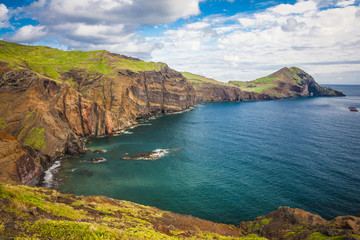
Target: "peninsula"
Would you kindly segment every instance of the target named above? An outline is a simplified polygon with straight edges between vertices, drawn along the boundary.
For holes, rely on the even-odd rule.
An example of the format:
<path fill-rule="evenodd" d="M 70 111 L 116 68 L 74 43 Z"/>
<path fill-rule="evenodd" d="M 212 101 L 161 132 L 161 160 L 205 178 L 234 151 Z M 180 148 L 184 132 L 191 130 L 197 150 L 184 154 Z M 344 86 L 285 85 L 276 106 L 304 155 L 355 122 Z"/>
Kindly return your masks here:
<path fill-rule="evenodd" d="M 265 77 L 248 82 L 232 81 L 225 83 L 190 73 L 180 73 L 161 63 L 146 62 L 142 60 L 104 51 L 83 52 L 79 51 L 63 51 L 41 46 L 27 46 L 8 42 L 0 41 L 0 179 L 1 212 L 0 233 L 7 237 L 28 236 L 38 236 L 56 238 L 65 234 L 54 230 L 58 227 L 71 234 L 71 238 L 76 239 L 76 234 L 83 232 L 97 238 L 121 237 L 164 238 L 174 236 L 184 237 L 213 238 L 224 236 L 257 238 L 259 235 L 267 238 L 295 238 L 336 236 L 357 237 L 352 235 L 359 234 L 359 217 L 341 217 L 329 222 L 318 216 L 296 209 L 282 208 L 262 218 L 236 226 L 216 224 L 194 218 L 161 211 L 157 209 L 103 197 L 78 197 L 40 188 L 38 189 L 16 184 L 34 182 L 38 176 L 58 158 L 68 154 L 77 154 L 85 151 L 85 138 L 91 136 L 110 135 L 137 124 L 136 119 L 155 117 L 163 114 L 183 111 L 193 107 L 196 103 L 216 101 L 250 101 L 312 96 L 344 96 L 341 92 L 321 86 L 307 73 L 296 67 L 284 68 Z"/>

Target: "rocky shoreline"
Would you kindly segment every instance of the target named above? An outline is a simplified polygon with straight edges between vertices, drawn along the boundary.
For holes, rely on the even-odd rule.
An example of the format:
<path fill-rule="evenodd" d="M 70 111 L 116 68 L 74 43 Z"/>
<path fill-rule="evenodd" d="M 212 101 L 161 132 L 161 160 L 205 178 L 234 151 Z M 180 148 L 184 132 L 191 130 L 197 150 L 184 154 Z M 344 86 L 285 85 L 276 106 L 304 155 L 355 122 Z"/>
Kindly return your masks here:
<path fill-rule="evenodd" d="M 187 77 L 162 63 L 149 63 L 105 51 L 83 52 L 86 58 L 79 58 L 76 52 L 66 52 L 38 46 L 28 46 L 0 41 L 1 56 L 0 65 L 0 183 L 7 182 L 14 184 L 28 183 L 33 185 L 39 176 L 62 157 L 86 152 L 86 138 L 118 134 L 136 125 L 136 120 L 156 117 L 163 114 L 179 113 L 193 108 L 197 103 L 223 101 L 254 101 L 309 96 L 344 96 L 341 92 L 320 86 L 309 74 L 297 68 L 284 68 L 266 77 L 267 81 L 271 78 L 271 84 L 264 83 L 262 79 L 251 82 L 236 82 L 222 83 L 194 75 Z M 0 207 L 1 213 L 0 233 L 4 236 L 19 236 L 25 233 L 29 236 L 36 236 L 36 229 L 24 225 L 24 221 L 31 221 L 35 224 L 45 217 L 50 221 L 69 221 L 65 224 L 73 224 L 69 218 L 55 211 L 60 204 L 74 203 L 78 200 L 89 203 L 64 207 L 71 213 L 80 209 L 92 216 L 91 220 L 82 214 L 81 221 L 90 222 L 104 216 L 114 216 L 120 220 L 115 227 L 124 224 L 129 227 L 123 217 L 124 212 L 109 213 L 109 209 L 102 211 L 94 207 L 93 198 L 87 198 L 65 195 L 44 189 L 35 189 L 19 185 L 0 184 Z M 340 224 L 321 221 L 306 223 L 303 228 L 308 227 L 309 231 L 289 231 L 291 224 L 299 225 L 300 216 L 309 216 L 309 220 L 319 218 L 299 211 L 279 209 L 282 217 L 291 216 L 285 221 L 286 231 L 275 221 L 258 219 L 241 227 L 225 226 L 224 229 L 230 229 L 231 234 L 207 221 L 206 226 L 211 225 L 211 231 L 228 236 L 243 236 L 245 232 L 271 238 L 300 239 L 305 236 L 310 237 L 315 233 L 322 236 L 344 236 L 351 240 L 351 234 L 358 234 L 359 218 L 351 217 L 342 219 Z M 186 228 L 176 225 L 178 219 L 183 219 L 183 224 L 188 223 L 187 216 L 169 215 L 166 219 L 171 218 L 172 227 L 155 222 L 145 223 L 154 232 L 167 236 L 192 237 L 205 233 L 190 229 L 190 224 Z M 131 158 L 152 160 L 169 150 L 165 149 L 137 155 Z M 22 190 L 31 199 L 40 198 L 35 202 L 25 202 L 23 206 L 16 200 Z M 122 205 L 116 200 L 98 196 L 102 199 L 101 204 Z M 328 227 L 329 231 L 314 231 L 319 224 Z M 134 222 L 136 226 L 148 220 L 144 217 Z M 106 159 L 94 158 L 93 163 L 98 163 Z M 54 208 L 48 208 L 39 202 L 45 202 Z M 73 62 L 63 64 L 63 57 Z M 138 212 L 148 208 L 136 206 Z M 20 52 L 19 56 L 14 56 L 13 52 Z M 332 231 L 334 225 L 339 231 Z M 46 222 L 47 226 L 55 222 Z M 134 217 L 132 213 L 127 219 Z M 40 196 L 35 193 L 46 194 Z M 44 62 L 38 63 L 41 58 Z M 352 230 L 347 232 L 343 229 Z"/>

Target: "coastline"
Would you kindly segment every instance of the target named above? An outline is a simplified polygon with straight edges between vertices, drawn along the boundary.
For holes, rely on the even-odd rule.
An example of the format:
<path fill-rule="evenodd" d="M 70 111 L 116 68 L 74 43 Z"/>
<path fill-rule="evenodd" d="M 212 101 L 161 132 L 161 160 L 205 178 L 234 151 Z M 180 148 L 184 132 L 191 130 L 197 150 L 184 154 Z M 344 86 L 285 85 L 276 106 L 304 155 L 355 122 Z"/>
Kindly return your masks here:
<path fill-rule="evenodd" d="M 333 98 L 334 96 L 291 96 L 293 97 L 288 97 L 269 99 L 254 100 L 234 101 L 226 101 L 228 100 L 221 101 L 217 101 L 197 102 L 193 107 L 189 107 L 188 109 L 176 112 L 156 114 L 153 116 L 146 117 L 137 119 L 137 123 L 130 123 L 132 124 L 111 134 L 107 134 L 95 136 L 90 136 L 80 139 L 84 143 L 83 148 L 83 152 L 79 152 L 74 155 L 66 155 L 58 157 L 53 160 L 51 165 L 47 168 L 39 175 L 35 177 L 25 184 L 32 186 L 37 186 L 46 187 L 48 181 L 44 180 L 46 172 L 54 168 L 61 168 L 61 163 L 63 159 L 72 157 L 77 156 L 80 154 L 85 154 L 91 152 L 86 146 L 87 141 L 92 138 L 102 138 L 114 136 L 119 136 L 129 134 L 133 134 L 127 130 L 130 130 L 140 126 L 147 126 L 147 123 L 144 124 L 142 121 L 155 120 L 164 116 L 169 115 L 174 115 L 181 114 L 186 112 L 195 110 L 196 106 L 211 103 L 211 104 L 215 103 L 244 103 L 251 102 L 274 101 L 280 101 L 286 99 L 295 99 L 293 100 L 304 98 L 310 98 L 329 97 Z M 335 96 L 336 97 L 345 97 L 346 95 L 342 96 Z M 53 179 L 49 179 L 50 183 Z"/>

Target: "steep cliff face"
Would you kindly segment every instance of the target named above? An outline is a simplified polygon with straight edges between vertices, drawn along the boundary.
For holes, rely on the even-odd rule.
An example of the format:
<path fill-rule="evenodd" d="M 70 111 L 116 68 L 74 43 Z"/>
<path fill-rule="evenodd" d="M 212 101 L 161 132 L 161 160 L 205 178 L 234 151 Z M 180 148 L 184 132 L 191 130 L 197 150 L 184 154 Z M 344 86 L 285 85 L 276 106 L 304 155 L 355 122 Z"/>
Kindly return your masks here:
<path fill-rule="evenodd" d="M 118 127 L 117 120 L 113 114 L 97 104 L 97 103 L 84 98 L 76 91 L 65 84 L 60 84 L 50 79 L 38 76 L 34 71 L 27 70 L 13 69 L 9 68 L 0 75 L 0 118 L 2 122 L 2 129 L 16 138 L 26 152 L 34 159 L 39 159 L 40 168 L 45 167 L 50 163 L 52 158 L 61 156 L 65 153 L 73 154 L 83 151 L 83 145 L 80 137 L 93 135 L 110 134 L 116 131 Z M 23 171 L 19 171 L 18 174 L 22 182 L 29 179 L 23 175 Z"/>
<path fill-rule="evenodd" d="M 268 100 L 273 99 L 269 95 L 251 92 L 242 91 L 242 90 L 236 87 L 228 86 L 221 86 L 214 84 L 204 84 L 201 86 L 195 83 L 196 93 L 196 102 L 209 102 L 213 101 L 217 102 L 222 101 L 245 101 Z"/>
<path fill-rule="evenodd" d="M 34 158 L 38 158 L 40 169 L 46 168 L 54 158 L 67 154 L 75 154 L 84 151 L 83 137 L 111 134 L 135 124 L 136 118 L 150 117 L 159 114 L 180 111 L 187 109 L 195 104 L 195 94 L 192 87 L 180 73 L 171 69 L 165 64 L 146 63 L 134 58 L 127 58 L 123 56 L 102 51 L 91 53 L 82 53 L 64 52 L 53 49 L 45 49 L 5 43 L 0 46 L 1 51 L 0 56 L 0 113 L 1 129 L 14 136 L 28 154 Z M 52 61 L 57 61 L 59 65 L 34 63 L 33 55 L 37 54 Z M 72 62 L 74 66 L 57 57 L 62 54 Z M 12 56 L 14 51 L 19 51 L 18 56 Z"/>
<path fill-rule="evenodd" d="M 19 142 L 12 136 L 1 130 L 0 131 L 0 169 L 1 167 L 0 176 L 0 181 L 18 182 L 25 183 L 41 173 L 41 167 L 39 163 L 39 158 L 35 159 L 31 156 L 24 150 Z"/>
<path fill-rule="evenodd" d="M 86 76 L 76 82 L 80 83 L 73 87 L 87 98 L 91 99 L 115 115 L 120 122 L 120 125 L 126 127 L 134 123 L 134 119 L 144 117 L 148 117 L 162 113 L 166 113 L 185 110 L 195 105 L 195 94 L 193 88 L 180 73 L 173 70 L 163 64 L 155 71 L 138 71 L 124 70 L 120 69 L 116 71 L 116 74 L 111 77 L 99 73 L 95 76 Z M 82 76 L 86 75 L 86 69 L 76 69 L 65 73 L 66 77 L 65 80 L 72 79 L 77 79 L 78 75 Z M 88 80 L 93 78 L 97 79 L 90 81 Z"/>

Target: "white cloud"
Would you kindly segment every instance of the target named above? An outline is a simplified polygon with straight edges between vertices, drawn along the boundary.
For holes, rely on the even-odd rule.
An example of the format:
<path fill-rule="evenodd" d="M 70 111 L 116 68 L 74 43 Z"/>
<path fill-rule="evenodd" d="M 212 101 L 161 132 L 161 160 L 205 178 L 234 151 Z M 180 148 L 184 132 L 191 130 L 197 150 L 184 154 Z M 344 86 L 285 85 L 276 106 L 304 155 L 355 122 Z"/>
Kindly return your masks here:
<path fill-rule="evenodd" d="M 302 14 L 309 11 L 316 11 L 317 9 L 317 3 L 314 1 L 310 1 L 312 0 L 308 1 L 300 1 L 295 4 L 281 4 L 272 8 L 268 9 L 271 11 L 278 14 L 283 15 L 298 14 Z"/>
<path fill-rule="evenodd" d="M 4 4 L 0 4 L 0 29 L 2 28 L 9 27 L 9 21 L 8 23 L 9 17 L 9 11 L 5 5 Z"/>
<path fill-rule="evenodd" d="M 48 11 L 41 14 L 43 20 L 39 19 L 39 21 L 45 21 L 52 24 L 70 21 L 89 23 L 118 23 L 145 24 L 152 25 L 170 23 L 180 18 L 184 18 L 195 15 L 200 14 L 199 4 L 199 0 L 156 0 L 152 1 L 144 0 L 105 0 L 107 1 L 99 0 L 50 0 L 47 9 Z"/>
<path fill-rule="evenodd" d="M 20 42 L 24 43 L 37 41 L 39 40 L 47 34 L 46 30 L 44 26 L 38 26 L 26 25 L 17 30 L 17 31 L 11 39 L 12 40 L 16 42 Z"/>
<path fill-rule="evenodd" d="M 224 81 L 231 80 L 251 80 L 273 72 L 282 67 L 297 65 L 317 76 L 336 71 L 351 73 L 359 71 L 360 41 L 360 9 L 358 0 L 300 0 L 293 4 L 282 4 L 252 13 L 241 13 L 231 16 L 215 15 L 198 18 L 189 17 L 200 14 L 199 2 L 204 0 L 115 0 L 39 0 L 21 9 L 23 14 L 31 16 L 39 22 L 39 26 L 26 26 L 21 28 L 12 36 L 12 40 L 23 42 L 36 41 L 43 37 L 49 37 L 58 41 L 69 49 L 91 50 L 102 49 L 147 59 L 152 55 L 152 60 L 165 62 L 177 70 L 190 71 Z M 139 26 L 158 26 L 155 37 L 142 37 L 138 31 Z M 0 20 L 6 22 L 8 14 L 6 6 L 0 3 Z M 174 29 L 169 24 L 181 18 L 187 19 L 186 23 Z"/>
<path fill-rule="evenodd" d="M 341 1 L 336 4 L 337 6 L 344 7 L 351 5 L 353 5 L 354 4 L 356 0 L 343 0 L 345 1 Z"/>
<path fill-rule="evenodd" d="M 296 19 L 292 18 L 288 18 L 286 21 L 286 24 L 282 25 L 281 29 L 288 32 L 295 31 L 299 28 L 303 28 L 307 25 L 306 24 L 302 22 L 300 23 L 297 22 Z"/>
<path fill-rule="evenodd" d="M 13 36 L 7 38 L 16 41 L 36 41 L 45 36 L 45 28 L 49 36 L 57 39 L 63 44 L 67 44 L 69 49 L 97 49 L 101 47 L 106 47 L 122 53 L 127 53 L 134 56 L 149 58 L 152 50 L 161 47 L 160 43 L 146 43 L 138 40 L 142 37 L 136 33 L 137 28 L 142 25 L 153 25 L 171 23 L 181 18 L 186 18 L 196 15 L 200 13 L 199 4 L 199 0 L 155 0 L 153 1 L 143 0 L 48 0 L 39 0 L 26 7 L 18 8 L 19 14 L 31 17 L 39 22 L 39 26 L 34 27 L 27 26 L 18 30 Z M 27 33 L 34 32 L 32 37 Z"/>
<path fill-rule="evenodd" d="M 222 81 L 235 80 L 252 80 L 275 71 L 284 66 L 299 66 L 318 76 L 331 73 L 360 71 L 359 64 L 346 62 L 360 62 L 360 22 L 358 17 L 360 8 L 351 4 L 341 4 L 334 8 L 318 8 L 317 0 L 308 1 L 300 1 L 294 4 L 284 4 L 251 14 L 240 14 L 226 18 L 220 16 L 204 19 L 195 26 L 207 26 L 194 30 L 188 25 L 176 30 L 167 31 L 167 35 L 158 40 L 164 42 L 164 47 L 153 52 L 154 60 L 167 62 L 176 69 L 208 75 Z M 204 38 L 204 28 L 214 31 L 210 38 Z M 323 82 L 327 78 L 320 78 Z"/>

